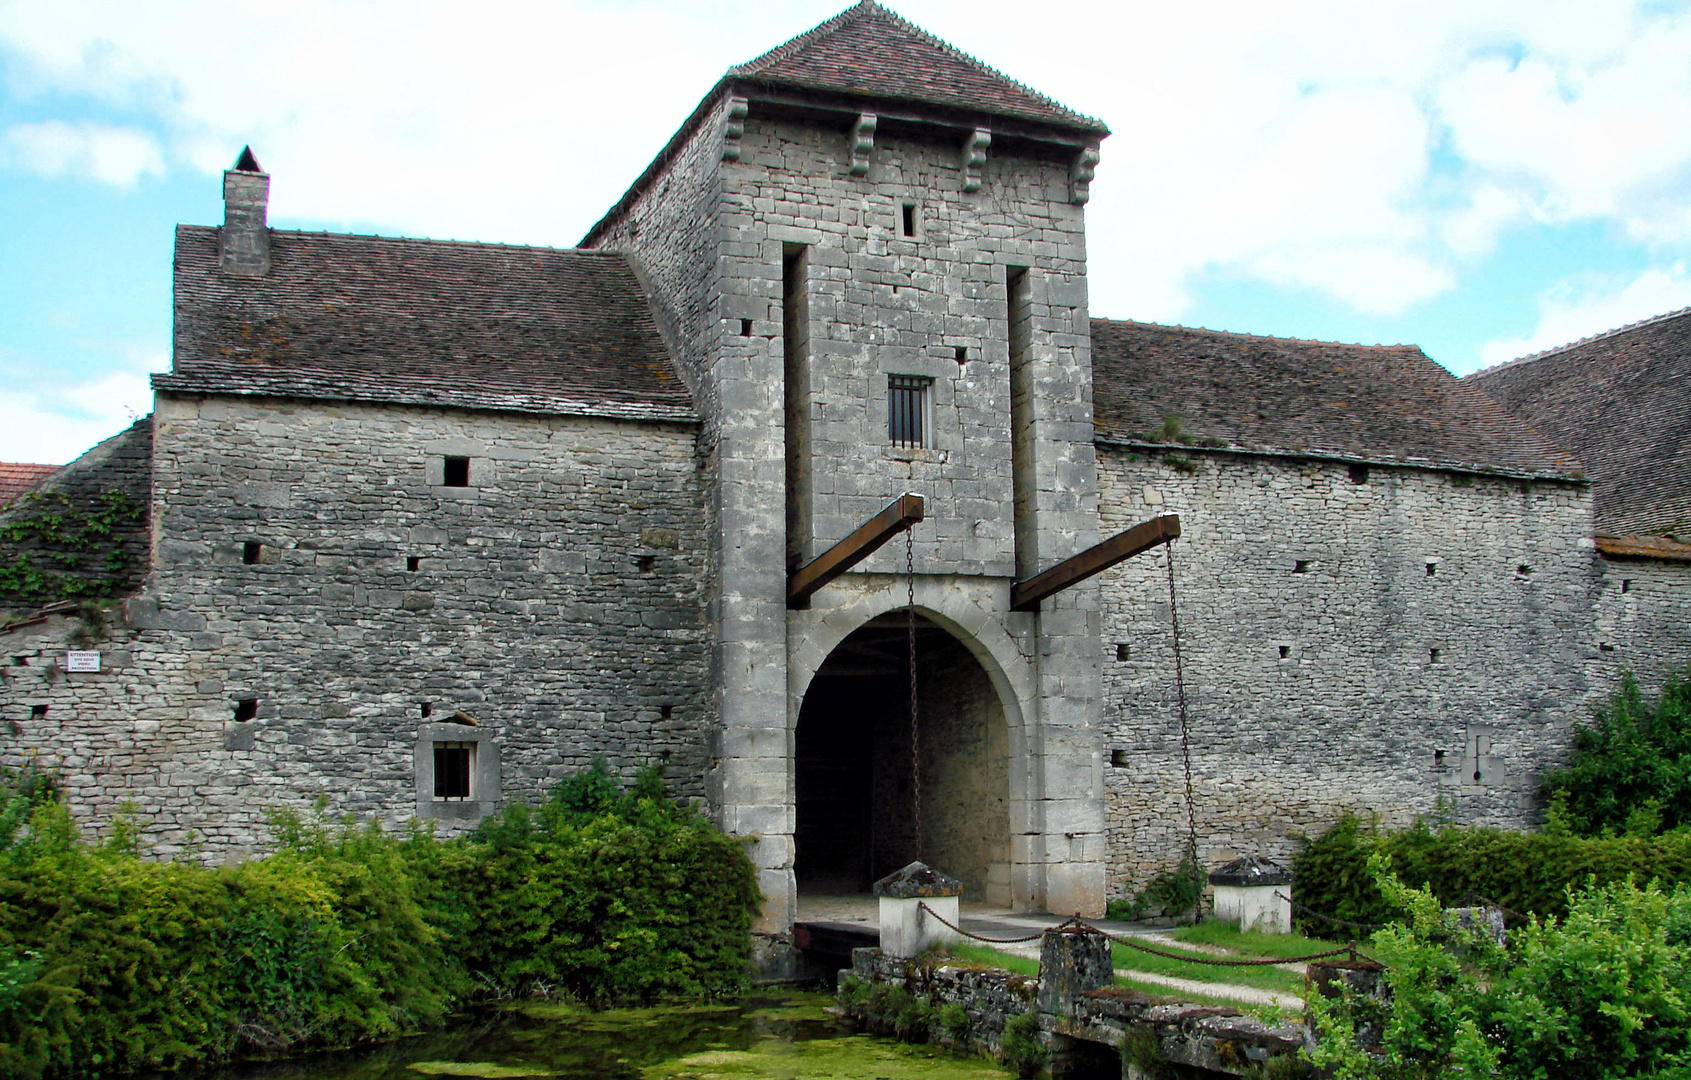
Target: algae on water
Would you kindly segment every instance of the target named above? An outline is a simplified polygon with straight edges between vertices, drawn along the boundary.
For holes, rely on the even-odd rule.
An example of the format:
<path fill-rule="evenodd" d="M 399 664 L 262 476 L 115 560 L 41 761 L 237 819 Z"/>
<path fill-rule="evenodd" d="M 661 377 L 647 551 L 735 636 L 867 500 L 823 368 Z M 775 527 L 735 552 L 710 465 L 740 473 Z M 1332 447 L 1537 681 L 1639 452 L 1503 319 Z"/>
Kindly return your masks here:
<path fill-rule="evenodd" d="M 884 1080 L 890 1076 L 902 1080 L 1003 1080 L 1003 1070 L 984 1059 L 963 1058 L 940 1049 L 896 1043 L 863 1035 L 855 1035 L 788 1043 L 763 1041 L 746 1050 L 706 1050 L 647 1067 L 641 1072 L 642 1080 Z"/>
<path fill-rule="evenodd" d="M 428 1061 L 411 1063 L 408 1069 L 429 1075 L 459 1077 L 473 1077 L 482 1080 L 515 1080 L 519 1078 L 556 1076 L 554 1072 L 534 1067 L 501 1065 L 491 1062 Z"/>

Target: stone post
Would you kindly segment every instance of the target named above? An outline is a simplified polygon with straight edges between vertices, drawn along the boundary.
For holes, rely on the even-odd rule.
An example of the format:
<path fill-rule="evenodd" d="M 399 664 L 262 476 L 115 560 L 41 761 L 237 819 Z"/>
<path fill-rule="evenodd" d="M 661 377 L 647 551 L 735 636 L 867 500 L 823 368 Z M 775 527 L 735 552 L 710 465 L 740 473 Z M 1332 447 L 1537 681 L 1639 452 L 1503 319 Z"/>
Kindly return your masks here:
<path fill-rule="evenodd" d="M 1253 930 L 1278 934 L 1292 932 L 1291 894 L 1293 875 L 1290 871 L 1260 856 L 1250 856 L 1233 860 L 1210 874 L 1208 879 L 1214 890 L 1214 913 L 1219 920 L 1236 922 L 1242 932 Z"/>
<path fill-rule="evenodd" d="M 1076 928 L 1060 928 L 1047 931 L 1042 935 L 1038 1005 L 1042 1012 L 1063 1016 L 1070 1013 L 1080 993 L 1113 985 L 1113 971 L 1109 938 L 1093 931 Z"/>
<path fill-rule="evenodd" d="M 912 957 L 931 945 L 958 940 L 959 935 L 921 909 L 924 904 L 954 925 L 960 924 L 960 899 L 962 888 L 960 881 L 930 868 L 921 862 L 914 862 L 875 882 L 871 888 L 879 900 L 880 946 L 884 956 Z"/>

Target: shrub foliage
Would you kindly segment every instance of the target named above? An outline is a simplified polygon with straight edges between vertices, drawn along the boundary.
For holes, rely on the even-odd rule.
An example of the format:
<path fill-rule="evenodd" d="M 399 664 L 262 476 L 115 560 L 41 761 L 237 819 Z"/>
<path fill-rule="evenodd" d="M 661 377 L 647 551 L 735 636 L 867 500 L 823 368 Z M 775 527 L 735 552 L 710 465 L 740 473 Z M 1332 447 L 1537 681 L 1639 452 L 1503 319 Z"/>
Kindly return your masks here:
<path fill-rule="evenodd" d="M 1691 668 L 1669 675 L 1659 696 L 1645 696 L 1629 672 L 1605 709 L 1597 711 L 1590 724 L 1576 727 L 1568 764 L 1545 775 L 1541 793 L 1550 801 L 1555 817 L 1575 833 L 1594 836 L 1606 832 L 1649 833 L 1691 826 Z"/>
<path fill-rule="evenodd" d="M 750 922 L 759 899 L 754 870 L 741 846 L 665 796 L 656 775 L 646 775 L 624 793 L 601 765 L 561 785 L 540 808 L 510 807 L 469 837 L 442 843 L 421 830 L 402 837 L 369 828 L 278 818 L 280 851 L 263 860 L 221 868 L 143 860 L 121 830 L 103 845 L 84 841 L 42 777 L 13 774 L 0 781 L 0 1076 L 38 1078 L 173 1068 L 253 1055 L 385 1038 L 433 1024 L 475 998 L 549 992 L 592 1002 L 735 992 L 746 978 Z"/>
<path fill-rule="evenodd" d="M 1652 837 L 1628 836 L 1585 837 L 1547 832 L 1525 833 L 1495 829 L 1448 826 L 1435 829 L 1425 824 L 1401 831 L 1382 830 L 1349 816 L 1302 848 L 1293 861 L 1297 902 L 1318 912 L 1357 922 L 1385 923 L 1399 913 L 1381 892 L 1368 864 L 1372 855 L 1384 856 L 1402 880 L 1427 889 L 1445 906 L 1465 906 L 1488 900 L 1519 912 L 1561 916 L 1567 913 L 1567 884 L 1591 879 L 1606 884 L 1632 877 L 1691 883 L 1691 831 Z"/>
<path fill-rule="evenodd" d="M 1565 917 L 1536 918 L 1510 934 L 1506 946 L 1461 930 L 1431 892 L 1406 887 L 1377 855 L 1370 862 L 1378 891 L 1407 916 L 1402 924 L 1375 933 L 1372 945 L 1387 958 L 1388 1005 L 1376 1000 L 1311 1001 L 1320 1038 L 1313 1063 L 1338 1080 L 1416 1080 L 1452 1077 L 1548 1078 L 1686 1077 L 1691 1074 L 1691 887 L 1638 887 L 1633 879 L 1567 891 Z M 1364 1049 L 1356 1037 L 1358 1019 L 1376 1023 L 1379 1044 Z"/>

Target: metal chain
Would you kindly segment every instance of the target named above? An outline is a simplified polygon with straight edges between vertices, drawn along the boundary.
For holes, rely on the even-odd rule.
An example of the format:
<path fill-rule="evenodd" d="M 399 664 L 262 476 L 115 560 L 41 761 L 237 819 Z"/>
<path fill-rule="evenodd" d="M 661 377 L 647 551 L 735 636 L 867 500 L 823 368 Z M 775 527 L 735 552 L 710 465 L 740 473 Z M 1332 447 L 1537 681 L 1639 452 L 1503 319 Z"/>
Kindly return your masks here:
<path fill-rule="evenodd" d="M 1019 944 L 1041 939 L 1045 933 L 1064 930 L 1072 926 L 1081 932 L 1095 934 L 1134 950 L 1173 960 L 1208 966 L 1233 967 L 1256 967 L 1308 962 L 1343 955 L 1354 961 L 1360 959 L 1379 963 L 1359 951 L 1355 942 L 1332 950 L 1302 956 L 1254 959 L 1228 959 L 1198 956 L 1155 949 L 1130 938 L 1108 932 L 1077 917 L 1072 917 L 1057 925 L 1025 937 L 1003 939 L 989 938 L 966 930 L 942 916 L 923 901 L 919 904 L 920 910 L 963 937 L 989 944 Z"/>
<path fill-rule="evenodd" d="M 1180 627 L 1178 618 L 1172 550 L 1173 537 L 1164 540 L 1171 614 L 1172 636 L 1184 772 L 1185 795 L 1189 832 L 1188 855 L 1195 874 L 1199 865 L 1197 845 L 1187 702 L 1183 668 Z M 1194 916 L 1194 922 L 1201 916 L 1203 904 L 1202 892 L 1200 888 Z"/>
<path fill-rule="evenodd" d="M 915 858 L 920 859 L 922 852 L 922 819 L 918 701 L 916 631 L 916 611 L 914 602 L 913 526 L 905 527 L 907 574 L 907 633 L 909 688 L 909 704 L 913 807 L 913 826 L 915 838 Z"/>
<path fill-rule="evenodd" d="M 1381 929 L 1394 924 L 1360 922 L 1343 919 L 1321 913 L 1310 908 L 1277 891 L 1273 895 L 1277 898 L 1285 901 L 1295 910 L 1323 922 L 1356 930 L 1369 931 Z"/>

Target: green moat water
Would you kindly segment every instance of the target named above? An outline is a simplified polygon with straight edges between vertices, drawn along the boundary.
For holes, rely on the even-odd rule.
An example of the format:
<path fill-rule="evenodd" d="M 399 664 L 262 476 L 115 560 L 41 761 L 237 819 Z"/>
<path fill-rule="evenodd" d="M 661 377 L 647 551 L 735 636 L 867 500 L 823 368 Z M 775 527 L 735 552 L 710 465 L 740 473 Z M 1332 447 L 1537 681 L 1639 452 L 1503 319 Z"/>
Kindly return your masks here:
<path fill-rule="evenodd" d="M 726 1005 L 592 1011 L 557 1005 L 528 1005 L 464 1017 L 451 1029 L 372 1048 L 234 1068 L 207 1075 L 201 1080 L 446 1080 L 457 1077 L 485 1080 L 524 1080 L 544 1077 L 565 1080 L 995 1080 L 1010 1075 L 987 1059 L 962 1057 L 937 1047 L 913 1046 L 860 1033 L 850 1021 L 826 1011 L 832 1000 L 821 993 L 776 993 Z"/>

